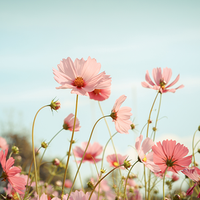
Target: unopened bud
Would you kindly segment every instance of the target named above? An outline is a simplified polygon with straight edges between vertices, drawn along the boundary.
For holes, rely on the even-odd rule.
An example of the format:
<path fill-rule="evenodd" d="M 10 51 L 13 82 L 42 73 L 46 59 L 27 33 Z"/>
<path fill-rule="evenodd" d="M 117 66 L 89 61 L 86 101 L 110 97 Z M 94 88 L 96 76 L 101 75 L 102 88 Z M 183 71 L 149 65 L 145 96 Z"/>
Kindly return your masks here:
<path fill-rule="evenodd" d="M 55 182 L 55 185 L 59 187 L 63 186 L 62 185 L 62 182 L 59 180 Z"/>
<path fill-rule="evenodd" d="M 106 172 L 106 170 L 105 169 L 101 169 L 100 171 L 102 174 Z"/>
<path fill-rule="evenodd" d="M 198 131 L 200 131 L 200 126 L 198 126 Z"/>
<path fill-rule="evenodd" d="M 42 142 L 41 144 L 41 148 L 42 147 L 46 149 L 48 146 L 49 145 L 45 142 Z"/>
<path fill-rule="evenodd" d="M 158 190 L 154 190 L 154 194 L 158 194 Z"/>
<path fill-rule="evenodd" d="M 131 130 L 134 130 L 135 128 L 135 124 L 133 123 L 129 126 L 131 126 Z"/>
<path fill-rule="evenodd" d="M 148 120 L 148 124 L 151 124 L 152 122 L 152 120 Z"/>
<path fill-rule="evenodd" d="M 126 169 L 128 169 L 131 165 L 131 164 L 128 160 L 124 160 L 124 163 L 123 164 Z"/>
<path fill-rule="evenodd" d="M 52 100 L 50 105 L 51 109 L 52 110 L 56 110 L 60 109 L 61 103 L 60 105 L 60 101 L 56 101 Z"/>
<path fill-rule="evenodd" d="M 39 155 L 39 149 L 37 148 L 35 148 L 35 154 L 36 156 Z"/>
<path fill-rule="evenodd" d="M 154 130 L 152 131 L 157 131 L 157 128 L 155 127 L 151 128 Z"/>
<path fill-rule="evenodd" d="M 200 147 L 198 150 L 198 153 L 200 153 Z"/>
<path fill-rule="evenodd" d="M 55 158 L 52 163 L 53 163 L 53 165 L 57 166 L 61 163 L 60 162 L 57 158 Z"/>
<path fill-rule="evenodd" d="M 19 148 L 16 146 L 12 146 L 12 151 L 14 154 L 18 154 L 19 152 Z"/>
<path fill-rule="evenodd" d="M 90 180 L 87 184 L 90 189 L 93 189 L 94 187 L 94 185 Z"/>
<path fill-rule="evenodd" d="M 20 162 L 22 159 L 22 157 L 20 156 L 16 156 L 15 159 L 16 161 Z"/>
<path fill-rule="evenodd" d="M 176 194 L 173 198 L 173 200 L 181 200 L 181 199 L 180 195 Z"/>
<path fill-rule="evenodd" d="M 13 199 L 13 195 L 12 194 L 8 194 L 6 197 L 6 199 L 11 200 L 9 199 Z"/>

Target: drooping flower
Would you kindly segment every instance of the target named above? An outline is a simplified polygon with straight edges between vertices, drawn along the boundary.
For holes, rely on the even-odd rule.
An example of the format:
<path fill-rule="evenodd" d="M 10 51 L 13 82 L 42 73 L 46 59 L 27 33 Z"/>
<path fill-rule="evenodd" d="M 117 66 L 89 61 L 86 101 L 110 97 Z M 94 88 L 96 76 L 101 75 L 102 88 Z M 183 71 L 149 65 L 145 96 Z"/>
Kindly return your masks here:
<path fill-rule="evenodd" d="M 124 102 L 127 97 L 125 95 L 121 95 L 116 101 L 111 112 L 111 116 L 115 124 L 115 126 L 116 130 L 120 133 L 123 133 L 128 134 L 128 132 L 131 128 L 132 121 L 130 120 L 130 116 L 132 115 L 130 111 L 131 111 L 131 108 L 129 107 L 121 107 L 120 109 L 121 104 Z"/>
<path fill-rule="evenodd" d="M 74 93 L 78 95 L 88 95 L 88 92 L 91 92 L 97 88 L 96 86 L 101 83 L 103 76 L 103 74 L 98 74 L 100 70 L 102 64 L 98 63 L 97 63 L 96 59 L 91 59 L 89 56 L 86 61 L 82 58 L 81 60 L 77 59 L 73 62 L 69 56 L 67 59 L 63 59 L 57 66 L 59 70 L 53 69 L 54 76 L 55 74 L 54 78 L 61 86 L 56 88 L 59 89 L 72 89 L 71 93 Z"/>
<path fill-rule="evenodd" d="M 190 156 L 185 156 L 187 155 L 189 151 L 188 148 L 183 145 L 182 145 L 179 143 L 176 144 L 176 141 L 170 140 L 164 140 L 161 145 L 161 142 L 157 142 L 157 147 L 155 144 L 152 148 L 154 155 L 153 157 L 154 163 L 160 167 L 162 173 L 164 173 L 166 170 L 174 172 L 180 171 L 189 166 L 192 160 L 192 155 Z"/>
<path fill-rule="evenodd" d="M 123 165 L 123 164 L 127 157 L 126 155 L 124 156 L 120 155 L 122 154 L 117 154 L 117 157 L 116 154 L 112 154 L 110 155 L 109 155 L 106 157 L 107 161 L 110 165 L 112 167 L 119 167 L 117 166 Z M 122 166 L 119 168 L 124 169 L 126 169 Z"/>
<path fill-rule="evenodd" d="M 26 183 L 24 179 L 24 178 L 17 176 L 16 175 L 21 172 L 21 171 L 22 170 L 17 167 L 13 166 L 14 162 L 14 160 L 11 156 L 6 162 L 6 158 L 8 151 L 8 149 L 6 149 L 4 154 L 3 150 L 1 150 L 0 155 L 0 160 L 3 170 L 3 172 L 1 178 L 3 178 L 2 182 L 8 180 L 9 182 L 12 186 L 14 190 L 20 194 L 23 194 L 25 190 L 25 187 Z"/>
<path fill-rule="evenodd" d="M 154 163 L 153 158 L 154 154 L 153 152 L 149 152 L 154 144 L 153 140 L 149 138 L 146 138 L 143 142 L 141 147 L 141 143 L 143 139 L 143 135 L 140 135 L 140 136 L 136 138 L 136 140 L 135 147 L 139 157 L 139 159 L 145 166 L 151 170 L 151 171 L 156 173 L 160 171 L 160 168 Z"/>
<path fill-rule="evenodd" d="M 89 144 L 88 148 L 84 157 L 83 162 L 86 162 L 87 161 L 92 163 L 96 163 L 100 161 L 102 159 L 96 158 L 96 157 L 101 154 L 101 153 L 103 149 L 103 148 L 99 143 L 95 142 L 93 144 Z M 84 142 L 81 144 L 82 148 L 76 146 L 73 151 L 74 151 L 74 155 L 77 157 L 82 158 L 87 145 L 87 142 Z M 80 162 L 79 160 L 78 162 Z"/>
<path fill-rule="evenodd" d="M 192 180 L 196 183 L 192 186 L 192 187 L 187 190 L 186 195 L 192 195 L 193 191 L 196 186 L 200 184 L 200 169 L 196 167 L 190 169 L 188 168 L 186 168 L 181 171 L 181 172 L 187 176 Z M 200 198 L 200 192 L 197 197 L 198 198 Z"/>
<path fill-rule="evenodd" d="M 0 148 L 3 150 L 8 149 L 8 145 L 5 139 L 1 137 L 0 138 Z"/>
<path fill-rule="evenodd" d="M 68 115 L 64 120 L 63 129 L 73 131 L 74 121 L 74 113 L 73 115 L 72 113 Z M 78 119 L 79 118 L 76 118 L 75 131 L 74 129 L 75 132 L 80 131 L 78 130 L 82 127 L 80 127 L 80 123 Z"/>
<path fill-rule="evenodd" d="M 168 85 L 166 84 L 168 84 L 170 80 L 172 75 L 172 71 L 171 69 L 166 67 L 166 68 L 163 69 L 163 74 L 161 68 L 154 68 L 152 72 L 155 83 L 150 78 L 148 70 L 146 71 L 145 80 L 148 82 L 143 82 L 141 83 L 143 87 L 148 88 L 155 89 L 153 90 L 158 90 L 161 92 L 159 93 L 173 92 L 173 93 L 178 89 L 180 89 L 184 87 L 184 85 L 180 85 L 180 86 L 174 89 L 169 89 L 169 88 L 177 83 L 180 77 L 180 75 L 178 75 L 174 81 Z"/>
<path fill-rule="evenodd" d="M 101 73 L 103 74 L 102 81 L 103 82 L 100 82 L 92 92 L 88 92 L 90 99 L 93 99 L 98 101 L 102 101 L 108 99 L 110 95 L 111 91 L 111 78 L 110 76 L 105 74 L 106 73 Z"/>

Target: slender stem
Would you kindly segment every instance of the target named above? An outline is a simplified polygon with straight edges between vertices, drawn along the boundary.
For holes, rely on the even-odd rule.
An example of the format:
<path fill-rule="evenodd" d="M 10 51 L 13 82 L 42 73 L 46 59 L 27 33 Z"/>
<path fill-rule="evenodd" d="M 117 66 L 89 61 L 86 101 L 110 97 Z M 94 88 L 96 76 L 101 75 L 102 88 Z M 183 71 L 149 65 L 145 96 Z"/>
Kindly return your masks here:
<path fill-rule="evenodd" d="M 192 144 L 192 148 L 193 160 L 193 164 L 195 167 L 195 155 L 194 151 L 195 149 L 194 144 L 194 140 L 196 133 L 198 130 L 196 130 L 193 136 Z"/>
<path fill-rule="evenodd" d="M 79 177 L 82 190 L 84 193 L 84 189 L 81 177 L 81 174 L 79 172 Z M 74 154 L 73 148 L 72 150 L 73 156 L 78 170 L 78 166 L 76 158 Z"/>
<path fill-rule="evenodd" d="M 73 138 L 75 130 L 76 120 L 77 115 L 78 103 L 78 94 L 76 97 L 76 102 L 75 113 L 74 122 L 72 134 L 71 138 L 70 143 L 68 154 L 66 166 L 64 174 L 63 181 L 61 196 L 61 200 L 63 200 L 64 188 L 66 176 L 67 175 L 67 171 L 69 163 L 70 155 L 72 147 L 73 142 Z"/>
<path fill-rule="evenodd" d="M 165 200 L 165 188 L 164 190 L 165 182 L 165 178 L 167 171 L 168 167 L 167 167 L 164 174 L 163 179 L 163 200 Z"/>
<path fill-rule="evenodd" d="M 145 200 L 147 200 L 147 196 L 146 198 L 147 195 L 146 193 L 147 191 L 146 192 L 147 187 L 146 176 L 146 169 L 144 164 L 144 176 L 145 190 Z"/>
<path fill-rule="evenodd" d="M 78 168 L 73 181 L 70 191 L 68 195 L 68 196 L 67 200 L 69 199 L 71 193 L 76 180 L 78 174 L 84 158 L 88 147 L 90 143 L 94 130 L 98 122 L 102 119 L 106 117 L 110 117 L 110 115 L 106 115 L 108 116 L 104 116 L 98 119 L 94 125 L 92 130 L 87 144 L 81 160 Z"/>
<path fill-rule="evenodd" d="M 34 170 L 35 175 L 35 179 L 36 189 L 37 194 L 39 195 L 38 192 L 37 177 L 37 173 L 36 160 L 35 155 L 34 140 L 34 127 L 36 118 L 39 112 L 39 111 L 48 106 L 50 105 L 46 105 L 42 107 L 37 111 L 37 112 L 34 118 L 32 126 L 32 148 L 33 156 L 34 168 L 35 172 Z"/>
<path fill-rule="evenodd" d="M 126 189 L 128 178 L 130 174 L 131 171 L 135 165 L 138 161 L 138 159 L 131 167 L 127 175 L 124 188 L 124 200 L 125 200 L 126 194 Z"/>
<path fill-rule="evenodd" d="M 154 105 L 158 96 L 158 94 L 161 92 L 158 92 L 155 98 L 150 111 L 148 121 L 147 130 L 146 137 L 147 139 L 148 135 L 150 120 L 151 114 L 153 110 Z"/>
<path fill-rule="evenodd" d="M 91 192 L 88 200 L 90 200 L 93 193 L 98 184 L 106 177 L 116 169 L 124 165 L 120 165 L 114 168 L 103 177 L 96 183 L 92 191 Z"/>
<path fill-rule="evenodd" d="M 118 164 L 119 162 L 116 150 L 115 146 L 113 141 L 111 132 L 107 122 L 106 118 L 104 118 L 108 131 L 110 136 L 113 148 L 117 159 Z M 101 106 L 99 100 L 98 103 L 102 114 L 104 117 L 104 114 Z M 120 176 L 122 177 L 121 169 L 119 167 Z"/>

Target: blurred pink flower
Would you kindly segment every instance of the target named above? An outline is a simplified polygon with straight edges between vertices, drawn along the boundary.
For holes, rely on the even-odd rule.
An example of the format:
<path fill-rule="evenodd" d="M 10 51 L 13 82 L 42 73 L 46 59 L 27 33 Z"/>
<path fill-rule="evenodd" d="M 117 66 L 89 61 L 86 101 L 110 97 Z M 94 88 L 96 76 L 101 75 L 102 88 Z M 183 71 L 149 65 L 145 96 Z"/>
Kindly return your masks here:
<path fill-rule="evenodd" d="M 96 157 L 101 154 L 102 150 L 103 150 L 103 148 L 99 143 L 95 142 L 93 144 L 89 144 L 88 148 L 84 157 L 83 162 L 87 162 L 86 161 L 93 163 L 95 162 L 96 163 L 100 161 L 102 159 L 96 158 Z M 74 155 L 77 157 L 82 158 L 87 145 L 87 142 L 84 142 L 81 144 L 82 148 L 76 146 L 73 151 L 74 151 Z M 79 160 L 78 162 L 80 162 Z"/>
<path fill-rule="evenodd" d="M 74 119 L 74 113 L 73 115 L 72 113 L 68 115 L 64 120 L 63 129 L 73 131 Z M 81 129 L 80 123 L 78 119 L 79 118 L 76 118 L 75 131 L 75 132 L 79 131 L 80 127 Z"/>
<path fill-rule="evenodd" d="M 163 74 L 161 68 L 154 68 L 152 72 L 155 83 L 153 82 L 152 81 L 149 75 L 148 69 L 146 72 L 145 78 L 147 82 L 143 82 L 141 83 L 143 87 L 148 88 L 155 89 L 153 90 L 158 90 L 161 92 L 159 93 L 173 92 L 173 94 L 176 90 L 184 87 L 184 85 L 180 85 L 180 86 L 174 89 L 169 89 L 169 88 L 177 83 L 180 77 L 180 75 L 178 75 L 174 81 L 171 84 L 167 85 L 168 84 L 170 80 L 172 75 L 172 71 L 171 69 L 166 67 L 166 68 L 163 69 Z"/>
<path fill-rule="evenodd" d="M 3 150 L 1 150 L 0 155 L 0 160 L 3 170 L 3 172 L 1 178 L 3 178 L 3 182 L 4 181 L 8 180 L 9 182 L 12 186 L 14 190 L 20 194 L 23 194 L 25 189 L 26 182 L 25 182 L 24 178 L 17 176 L 16 175 L 21 172 L 21 171 L 22 170 L 17 167 L 13 166 L 14 162 L 14 160 L 11 156 L 6 162 L 6 158 L 8 151 L 8 149 L 6 149 L 4 154 Z"/>
<path fill-rule="evenodd" d="M 75 190 L 77 191 L 73 192 L 72 192 L 69 198 L 69 200 L 88 200 L 90 195 L 90 194 L 88 191 L 86 194 L 82 191 Z M 92 200 L 97 200 L 97 195 L 94 193 L 93 192 L 91 199 Z M 66 197 L 62 199 L 64 199 L 69 196 L 67 195 L 64 196 Z"/>
<path fill-rule="evenodd" d="M 166 169 L 169 171 L 176 172 L 181 170 L 189 166 L 191 162 L 192 158 L 192 154 L 191 156 L 184 157 L 188 154 L 189 151 L 188 148 L 183 145 L 182 145 L 179 143 L 176 144 L 176 141 L 170 140 L 164 140 L 161 145 L 161 142 L 157 142 L 157 147 L 155 144 L 152 148 L 154 155 L 153 157 L 154 163 L 160 167 L 162 173 L 163 173 L 167 170 Z M 168 166 L 168 170 L 167 168 Z"/>
<path fill-rule="evenodd" d="M 172 176 L 171 177 L 172 181 L 174 182 L 179 180 L 179 178 L 178 174 L 173 172 Z"/>
<path fill-rule="evenodd" d="M 67 59 L 63 59 L 57 66 L 59 70 L 53 69 L 54 76 L 55 74 L 54 78 L 61 86 L 56 88 L 59 89 L 72 89 L 71 93 L 74 93 L 78 95 L 88 95 L 88 92 L 91 92 L 96 89 L 98 85 L 102 80 L 103 74 L 98 74 L 102 65 L 99 63 L 97 63 L 96 59 L 91 59 L 91 57 L 89 57 L 86 61 L 82 58 L 81 60 L 77 59 L 73 62 L 69 56 Z"/>
<path fill-rule="evenodd" d="M 0 138 L 0 148 L 3 150 L 8 149 L 9 146 L 8 145 L 5 139 L 1 137 Z"/>
<path fill-rule="evenodd" d="M 48 196 L 44 193 L 40 196 L 41 197 L 37 196 L 37 200 L 48 200 Z"/>
<path fill-rule="evenodd" d="M 124 156 L 120 155 L 122 154 L 117 154 L 117 156 L 116 158 L 116 154 L 112 154 L 110 155 L 109 155 L 106 157 L 107 161 L 110 165 L 112 167 L 118 167 L 119 165 L 123 165 L 123 164 L 127 157 L 126 155 Z M 122 166 L 120 168 L 122 169 L 126 169 Z"/>
<path fill-rule="evenodd" d="M 111 115 L 110 115 L 115 123 L 115 127 L 118 132 L 120 133 L 124 133 L 128 134 L 128 132 L 131 128 L 132 121 L 130 120 L 130 116 L 132 115 L 130 111 L 131 111 L 131 108 L 129 107 L 121 107 L 120 109 L 121 104 L 124 102 L 127 97 L 125 95 L 121 95 L 116 101 L 111 112 Z"/>
<path fill-rule="evenodd" d="M 111 91 L 111 78 L 110 76 L 105 74 L 106 73 L 101 73 L 103 74 L 102 81 L 100 84 L 98 84 L 97 88 L 91 92 L 88 92 L 90 99 L 93 99 L 98 101 L 102 101 L 109 98 Z"/>
<path fill-rule="evenodd" d="M 200 169 L 196 167 L 194 168 L 190 168 L 192 169 L 186 168 L 181 171 L 181 172 L 187 176 L 192 180 L 196 183 L 192 186 L 192 187 L 187 190 L 186 195 L 192 195 L 193 191 L 195 187 L 196 186 L 200 184 Z M 197 197 L 198 198 L 200 198 L 200 192 Z"/>
<path fill-rule="evenodd" d="M 153 140 L 149 138 L 146 138 L 143 142 L 141 147 L 141 143 L 143 139 L 143 135 L 140 135 L 140 136 L 136 138 L 136 140 L 135 147 L 137 152 L 139 156 L 140 161 L 148 168 L 153 172 L 159 172 L 160 170 L 160 168 L 154 163 L 153 159 L 154 153 L 152 152 L 148 153 L 151 149 L 154 144 Z"/>
<path fill-rule="evenodd" d="M 72 184 L 72 181 L 68 179 L 66 179 L 65 182 L 64 186 L 67 188 L 71 188 Z"/>

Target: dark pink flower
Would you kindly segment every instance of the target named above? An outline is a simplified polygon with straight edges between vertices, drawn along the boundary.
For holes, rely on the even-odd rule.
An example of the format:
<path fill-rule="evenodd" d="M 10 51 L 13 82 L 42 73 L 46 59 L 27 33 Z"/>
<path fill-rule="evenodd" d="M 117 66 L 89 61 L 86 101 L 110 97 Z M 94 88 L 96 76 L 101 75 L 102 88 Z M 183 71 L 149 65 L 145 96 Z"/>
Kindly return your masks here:
<path fill-rule="evenodd" d="M 13 166 L 14 162 L 14 160 L 11 156 L 6 162 L 6 158 L 8 151 L 8 149 L 6 149 L 4 154 L 3 150 L 1 150 L 0 155 L 0 159 L 3 170 L 3 172 L 1 178 L 3 178 L 3 182 L 4 181 L 8 180 L 9 182 L 12 186 L 14 190 L 20 194 L 23 194 L 25 189 L 26 182 L 25 182 L 24 178 L 17 176 L 16 175 L 21 172 L 21 171 L 22 170 L 17 167 Z"/>
<path fill-rule="evenodd" d="M 181 172 L 187 176 L 188 177 L 196 183 L 192 186 L 192 187 L 187 190 L 186 195 L 191 195 L 193 193 L 194 187 L 200 184 L 200 169 L 196 167 L 192 168 L 186 168 L 181 171 Z M 200 198 L 200 192 L 197 197 L 198 198 Z"/>
<path fill-rule="evenodd" d="M 0 148 L 3 150 L 8 149 L 8 145 L 5 139 L 1 137 L 0 138 Z"/>
<path fill-rule="evenodd" d="M 59 70 L 53 69 L 54 76 L 55 74 L 54 79 L 62 86 L 56 88 L 59 89 L 72 89 L 71 93 L 74 93 L 80 95 L 88 95 L 88 92 L 91 92 L 97 88 L 98 84 L 100 84 L 102 80 L 103 74 L 98 74 L 102 65 L 99 63 L 97 63 L 96 59 L 91 59 L 89 56 L 86 61 L 82 58 L 81 60 L 77 59 L 73 62 L 69 56 L 67 59 L 64 59 L 57 65 Z"/>
<path fill-rule="evenodd" d="M 153 140 L 149 138 L 146 138 L 143 142 L 141 146 L 141 143 L 143 139 L 143 135 L 140 135 L 140 136 L 136 138 L 136 140 L 135 147 L 137 152 L 139 156 L 139 160 L 147 167 L 153 172 L 159 172 L 160 170 L 160 168 L 154 163 L 153 159 L 154 153 L 152 152 L 148 153 L 151 149 L 154 144 Z"/>
<path fill-rule="evenodd" d="M 74 113 L 73 115 L 72 113 L 68 115 L 64 120 L 63 129 L 73 131 L 74 121 Z M 75 132 L 80 131 L 78 130 L 82 127 L 80 127 L 80 123 L 78 119 L 79 118 L 76 118 L 75 131 L 74 129 Z"/>
<path fill-rule="evenodd" d="M 132 121 L 130 120 L 130 116 L 132 115 L 130 111 L 131 111 L 131 108 L 129 107 L 121 107 L 120 109 L 121 104 L 124 102 L 127 97 L 125 95 L 121 95 L 116 101 L 111 112 L 111 115 L 110 115 L 115 123 L 115 127 L 118 132 L 120 133 L 124 133 L 128 134 L 128 132 L 131 128 Z"/>
<path fill-rule="evenodd" d="M 150 78 L 148 70 L 147 71 L 145 76 L 145 80 L 148 82 L 143 82 L 141 83 L 143 87 L 158 90 L 161 92 L 159 93 L 173 92 L 173 94 L 176 90 L 184 87 L 184 85 L 180 85 L 180 86 L 174 89 L 169 89 L 169 88 L 177 83 L 180 77 L 180 75 L 178 75 L 174 81 L 168 85 L 166 84 L 168 84 L 170 80 L 172 75 L 172 71 L 171 69 L 166 67 L 166 68 L 163 69 L 163 74 L 161 68 L 154 68 L 152 72 L 155 83 Z"/>
<path fill-rule="evenodd" d="M 176 141 L 170 140 L 164 140 L 161 145 L 161 142 L 157 142 L 157 147 L 155 144 L 152 148 L 152 149 L 154 153 L 154 158 L 153 156 L 154 163 L 160 167 L 162 173 L 164 173 L 166 170 L 174 172 L 180 171 L 189 166 L 192 160 L 192 155 L 190 156 L 185 157 L 188 153 L 189 152 L 188 148 L 183 145 L 182 145 L 179 143 L 176 144 Z M 168 170 L 167 168 L 168 166 Z"/>
<path fill-rule="evenodd" d="M 124 156 L 120 155 L 122 154 L 117 154 L 117 156 L 116 158 L 116 154 L 112 154 L 110 155 L 109 155 L 106 157 L 107 161 L 110 165 L 112 167 L 118 167 L 119 165 L 123 165 L 123 164 L 127 157 L 126 155 Z M 120 168 L 122 169 L 126 169 L 122 166 Z"/>
<path fill-rule="evenodd" d="M 96 163 L 100 161 L 102 159 L 96 158 L 96 157 L 101 154 L 101 153 L 103 149 L 103 148 L 99 143 L 95 142 L 93 144 L 89 144 L 88 148 L 84 157 L 83 162 L 87 162 L 86 161 L 93 163 L 95 162 Z M 81 144 L 82 148 L 78 147 L 75 147 L 73 151 L 74 151 L 74 155 L 77 157 L 82 158 L 84 154 L 84 152 L 86 148 L 87 142 L 84 142 Z"/>
<path fill-rule="evenodd" d="M 110 76 L 105 74 L 106 73 L 101 73 L 103 74 L 102 81 L 97 87 L 96 85 L 97 88 L 91 92 L 88 92 L 90 99 L 93 99 L 98 101 L 102 101 L 109 98 L 111 91 L 111 78 Z"/>

